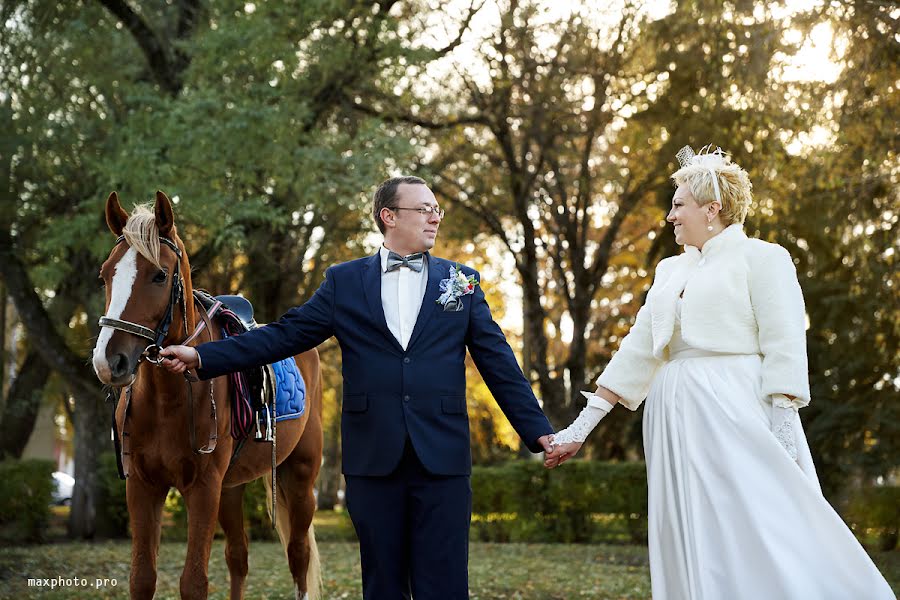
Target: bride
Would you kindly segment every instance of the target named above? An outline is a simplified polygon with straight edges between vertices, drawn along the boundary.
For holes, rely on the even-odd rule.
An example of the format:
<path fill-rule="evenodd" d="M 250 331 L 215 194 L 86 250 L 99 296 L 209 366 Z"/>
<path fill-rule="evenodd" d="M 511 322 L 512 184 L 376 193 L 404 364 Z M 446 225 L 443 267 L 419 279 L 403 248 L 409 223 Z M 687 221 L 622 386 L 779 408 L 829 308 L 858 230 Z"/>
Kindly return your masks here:
<path fill-rule="evenodd" d="M 675 241 L 686 249 L 681 255 L 660 261 L 646 302 L 614 357 L 597 381 L 598 387 L 577 419 L 553 438 L 554 447 L 544 462 L 550 469 L 574 456 L 592 429 L 618 402 L 635 411 L 645 398 L 643 433 L 649 488 L 649 552 L 653 599 L 739 599 L 895 599 L 892 590 L 848 528 L 822 495 L 797 410 L 810 402 L 805 339 L 805 311 L 792 257 L 781 246 L 746 237 L 742 227 L 752 197 L 749 175 L 718 149 L 695 154 L 688 146 L 677 154 L 682 167 L 672 175 L 677 187 L 667 220 L 674 225 Z"/>

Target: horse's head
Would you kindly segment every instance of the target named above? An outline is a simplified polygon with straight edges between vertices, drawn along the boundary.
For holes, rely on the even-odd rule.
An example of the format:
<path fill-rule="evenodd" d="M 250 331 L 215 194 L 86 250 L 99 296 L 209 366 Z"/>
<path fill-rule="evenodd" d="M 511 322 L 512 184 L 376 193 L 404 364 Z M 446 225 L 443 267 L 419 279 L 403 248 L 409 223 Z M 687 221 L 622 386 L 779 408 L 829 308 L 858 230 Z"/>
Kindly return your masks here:
<path fill-rule="evenodd" d="M 105 211 L 107 224 L 117 239 L 112 251 L 99 272 L 105 286 L 106 300 L 105 316 L 100 320 L 101 330 L 93 354 L 94 370 L 102 383 L 117 386 L 129 385 L 134 379 L 138 364 L 149 350 L 152 358 L 153 351 L 165 341 L 173 343 L 183 338 L 188 321 L 193 322 L 189 263 L 183 245 L 176 232 L 171 202 L 166 195 L 157 191 L 155 207 L 137 206 L 130 217 L 122 208 L 116 191 L 109 195 Z"/>

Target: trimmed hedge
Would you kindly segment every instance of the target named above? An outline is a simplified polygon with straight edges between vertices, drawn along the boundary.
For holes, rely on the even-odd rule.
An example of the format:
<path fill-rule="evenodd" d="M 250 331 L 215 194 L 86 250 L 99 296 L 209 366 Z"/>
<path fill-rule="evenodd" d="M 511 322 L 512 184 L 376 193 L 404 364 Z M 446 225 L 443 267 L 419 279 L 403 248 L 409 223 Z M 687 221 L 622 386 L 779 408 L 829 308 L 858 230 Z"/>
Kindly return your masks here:
<path fill-rule="evenodd" d="M 547 470 L 538 461 L 514 461 L 495 466 L 474 466 L 472 475 L 473 503 L 471 539 L 475 541 L 498 542 L 613 543 L 645 544 L 647 540 L 647 486 L 644 462 L 613 463 L 582 460 L 573 460 L 560 469 Z M 16 516 L 16 541 L 37 540 L 49 514 L 52 466 L 42 461 L 4 461 L 0 466 L 0 538 L 11 529 L 10 523 Z M 853 494 L 840 512 L 859 539 L 868 546 L 882 550 L 897 549 L 900 524 L 900 487 L 869 487 Z M 114 454 L 101 456 L 99 519 L 98 528 L 103 535 L 128 537 L 128 525 L 124 483 L 117 478 Z M 244 498 L 244 512 L 248 535 L 255 540 L 278 540 L 267 512 L 264 483 L 260 479 L 246 486 Z M 173 489 L 166 500 L 162 538 L 171 541 L 184 541 L 187 536 L 187 515 L 181 495 Z M 346 539 L 356 539 L 348 524 Z"/>
<path fill-rule="evenodd" d="M 900 533 L 900 487 L 895 486 L 868 487 L 853 495 L 849 501 L 844 515 L 856 535 L 862 542 L 882 551 L 891 551 L 898 547 L 898 533 Z"/>
<path fill-rule="evenodd" d="M 644 462 L 615 463 L 575 460 L 558 469 L 548 470 L 536 461 L 516 461 L 497 466 L 473 468 L 472 484 L 474 494 L 471 540 L 501 542 L 611 543 L 645 544 L 647 540 L 647 486 Z M 900 539 L 900 486 L 867 487 L 853 493 L 840 512 L 861 542 L 877 550 L 888 551 L 898 548 Z"/>
<path fill-rule="evenodd" d="M 472 476 L 473 498 L 472 539 L 495 542 L 626 543 L 645 543 L 647 538 L 647 490 L 645 464 L 641 462 L 616 463 L 576 460 L 559 469 L 546 470 L 541 463 L 533 461 L 517 461 L 498 466 L 474 467 Z"/>
<path fill-rule="evenodd" d="M 471 539 L 498 542 L 541 542 L 646 543 L 647 486 L 644 463 L 606 463 L 576 460 L 561 469 L 547 470 L 539 462 L 515 461 L 500 466 L 474 467 L 472 476 L 473 498 L 473 517 Z M 255 540 L 278 540 L 267 512 L 264 483 L 260 479 L 246 486 L 244 498 L 244 512 L 248 535 Z M 168 516 L 164 521 L 163 538 L 170 541 L 186 540 L 187 516 L 183 500 L 177 491 L 171 490 L 166 501 L 165 509 Z"/>
<path fill-rule="evenodd" d="M 18 460 L 8 459 L 0 462 L 0 539 L 14 543 L 42 541 L 50 517 L 52 497 L 54 486 L 52 475 L 55 469 L 54 462 L 47 460 Z"/>
<path fill-rule="evenodd" d="M 106 452 L 99 455 L 98 466 L 97 489 L 98 499 L 96 508 L 97 518 L 97 532 L 100 537 L 115 538 L 129 537 L 129 523 L 127 507 L 125 481 L 118 478 L 115 452 Z"/>

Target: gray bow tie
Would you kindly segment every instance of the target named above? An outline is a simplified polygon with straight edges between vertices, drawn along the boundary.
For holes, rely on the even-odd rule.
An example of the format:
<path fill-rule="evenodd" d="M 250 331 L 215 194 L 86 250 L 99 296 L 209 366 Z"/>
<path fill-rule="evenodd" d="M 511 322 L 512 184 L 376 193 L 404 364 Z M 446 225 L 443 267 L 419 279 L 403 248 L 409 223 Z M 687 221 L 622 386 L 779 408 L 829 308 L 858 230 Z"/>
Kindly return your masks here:
<path fill-rule="evenodd" d="M 403 266 L 405 266 L 416 272 L 421 272 L 424 265 L 424 253 L 415 253 L 404 257 L 392 251 L 389 251 L 386 272 L 390 272 L 398 269 Z"/>

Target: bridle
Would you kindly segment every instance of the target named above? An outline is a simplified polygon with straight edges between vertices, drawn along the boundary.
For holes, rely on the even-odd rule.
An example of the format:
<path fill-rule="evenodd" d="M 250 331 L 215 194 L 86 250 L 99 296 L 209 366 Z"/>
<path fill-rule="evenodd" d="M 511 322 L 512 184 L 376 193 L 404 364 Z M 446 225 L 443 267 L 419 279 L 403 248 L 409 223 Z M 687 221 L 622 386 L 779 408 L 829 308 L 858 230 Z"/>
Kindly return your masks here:
<path fill-rule="evenodd" d="M 160 355 L 162 344 L 167 336 L 172 321 L 175 307 L 180 305 L 184 332 L 188 332 L 186 300 L 184 293 L 184 284 L 180 269 L 182 254 L 180 249 L 173 240 L 160 236 L 159 241 L 174 251 L 177 258 L 173 273 L 173 282 L 165 314 L 154 330 L 133 322 L 103 316 L 99 320 L 100 327 L 107 327 L 146 339 L 151 342 L 144 350 L 136 363 L 132 375 L 136 372 L 142 360 L 146 358 L 148 362 L 160 366 L 163 359 Z M 194 410 L 193 389 L 190 384 L 199 380 L 185 372 L 185 380 L 189 404 L 191 446 L 195 454 L 210 454 L 215 450 L 217 443 L 217 410 L 215 400 L 213 382 L 208 383 L 211 408 L 210 415 L 213 423 L 208 442 L 202 447 L 198 447 L 194 422 Z M 117 456 L 120 460 L 120 475 L 123 479 L 128 476 L 130 451 L 126 446 L 128 434 L 125 430 L 125 421 L 123 421 L 121 449 L 117 450 Z M 186 344 L 196 338 L 203 329 L 209 327 L 201 314 L 200 322 L 194 332 L 181 344 Z M 127 386 L 125 393 L 125 420 L 127 420 L 133 382 Z M 113 405 L 113 428 L 114 436 L 118 436 Z M 117 238 L 114 247 L 126 240 L 122 234 Z M 111 392 L 110 398 L 118 398 Z M 118 447 L 119 442 L 115 440 Z"/>
<path fill-rule="evenodd" d="M 177 259 L 173 274 L 173 282 L 165 315 L 154 330 L 133 322 L 103 316 L 99 320 L 100 327 L 107 327 L 134 335 L 148 340 L 152 343 L 144 349 L 135 366 L 135 371 L 142 359 L 146 358 L 152 364 L 160 365 L 162 360 L 159 353 L 162 348 L 162 343 L 166 337 L 172 321 L 175 306 L 180 304 L 182 309 L 182 316 L 185 333 L 187 331 L 186 308 L 184 293 L 184 286 L 180 271 L 180 264 L 182 256 L 180 248 L 169 238 L 159 237 L 160 243 L 165 244 L 175 252 Z M 123 235 L 117 238 L 115 245 L 117 245 L 125 240 L 125 236 Z"/>

